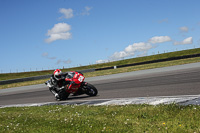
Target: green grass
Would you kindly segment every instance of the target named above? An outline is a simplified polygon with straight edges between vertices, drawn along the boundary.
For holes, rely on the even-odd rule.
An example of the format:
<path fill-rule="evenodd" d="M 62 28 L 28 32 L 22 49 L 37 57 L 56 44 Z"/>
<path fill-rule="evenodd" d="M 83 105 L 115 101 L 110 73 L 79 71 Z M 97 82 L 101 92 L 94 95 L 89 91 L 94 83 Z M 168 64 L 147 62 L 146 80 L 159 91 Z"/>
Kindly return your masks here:
<path fill-rule="evenodd" d="M 121 65 L 135 63 L 147 61 L 158 59 L 163 59 L 173 57 L 181 56 L 185 55 L 196 54 L 200 53 L 200 48 L 195 48 L 197 49 L 186 50 L 174 52 L 167 53 L 155 55 L 149 56 L 144 57 L 134 58 L 123 60 L 107 63 L 98 64 L 86 66 L 77 67 L 73 68 L 66 69 L 62 69 L 63 72 L 75 70 L 81 70 L 95 68 L 101 68 L 105 67 Z M 17 73 L 7 74 L 0 74 L 0 80 L 6 80 L 20 78 L 36 76 L 52 74 L 52 71 L 54 70 L 46 70 L 46 71 L 28 72 Z"/>
<path fill-rule="evenodd" d="M 128 72 L 142 70 L 151 69 L 165 67 L 177 65 L 181 65 L 185 64 L 192 63 L 200 62 L 200 57 L 195 57 L 197 58 L 184 59 L 180 60 L 170 61 L 155 63 L 142 65 L 127 67 L 114 69 L 109 70 L 97 71 L 89 73 L 87 73 L 83 74 L 87 77 L 91 77 L 104 75 L 113 74 Z"/>
<path fill-rule="evenodd" d="M 63 106 L 52 106 L 30 107 L 20 107 L 0 108 L 0 132 L 4 133 L 5 132 L 33 132 L 31 133 L 40 132 L 50 132 L 54 133 L 69 132 L 126 132 L 134 133 L 147 132 L 167 132 L 180 133 L 189 132 L 193 133 L 196 132 L 200 132 L 200 106 L 196 106 L 192 105 L 188 106 L 182 106 L 174 104 L 168 105 L 159 105 L 155 106 L 147 105 L 135 105 L 113 106 L 86 106 L 88 105 L 80 106 L 71 105 Z"/>
<path fill-rule="evenodd" d="M 42 84 L 46 82 L 46 81 L 50 79 L 49 77 L 48 79 L 44 79 L 31 81 L 22 82 L 9 84 L 4 85 L 0 85 L 0 89 L 3 89 L 16 87 L 27 86 L 31 85 Z"/>

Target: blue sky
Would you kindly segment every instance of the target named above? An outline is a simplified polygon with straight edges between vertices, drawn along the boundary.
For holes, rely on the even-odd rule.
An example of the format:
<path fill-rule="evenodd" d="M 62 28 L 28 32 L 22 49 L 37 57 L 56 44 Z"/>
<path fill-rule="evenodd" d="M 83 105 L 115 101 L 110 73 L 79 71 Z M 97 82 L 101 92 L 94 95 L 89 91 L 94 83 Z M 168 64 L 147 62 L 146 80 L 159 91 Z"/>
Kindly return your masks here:
<path fill-rule="evenodd" d="M 136 57 L 141 56 L 151 55 L 159 52 L 160 53 L 192 48 L 196 47 L 200 47 L 200 19 L 199 15 L 200 11 L 200 0 L 0 0 L 0 38 L 1 56 L 0 73 L 28 71 L 32 70 L 51 69 L 66 67 L 74 67 L 80 65 L 86 65 Z"/>

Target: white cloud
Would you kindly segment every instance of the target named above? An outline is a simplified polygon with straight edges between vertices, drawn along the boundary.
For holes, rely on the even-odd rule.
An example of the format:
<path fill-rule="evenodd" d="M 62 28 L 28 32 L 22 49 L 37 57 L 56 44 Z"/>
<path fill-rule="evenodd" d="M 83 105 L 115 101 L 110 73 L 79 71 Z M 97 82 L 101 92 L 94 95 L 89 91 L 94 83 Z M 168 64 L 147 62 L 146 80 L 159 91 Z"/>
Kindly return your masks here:
<path fill-rule="evenodd" d="M 57 58 L 55 57 L 48 57 L 48 59 L 52 59 L 53 60 Z"/>
<path fill-rule="evenodd" d="M 125 52 L 130 53 L 138 51 L 141 52 L 142 51 L 146 51 L 152 48 L 152 45 L 149 43 L 141 42 L 139 43 L 134 43 L 133 45 L 129 45 L 129 46 L 125 48 Z"/>
<path fill-rule="evenodd" d="M 168 18 L 164 18 L 166 19 L 159 20 L 158 23 L 164 23 L 164 22 L 168 23 Z"/>
<path fill-rule="evenodd" d="M 49 38 L 47 39 L 46 40 L 47 43 L 50 43 L 57 40 L 67 40 L 71 38 L 71 33 L 67 32 L 68 33 L 63 33 L 51 34 Z"/>
<path fill-rule="evenodd" d="M 71 30 L 71 26 L 66 23 L 57 23 L 59 24 L 55 24 L 53 28 L 49 30 L 48 31 L 47 36 L 49 36 L 49 38 L 45 40 L 47 43 L 50 43 L 57 40 L 67 40 L 71 38 L 72 36 L 70 32 L 69 31 Z"/>
<path fill-rule="evenodd" d="M 63 8 L 61 8 L 60 7 L 59 12 L 63 14 L 62 18 L 61 16 L 60 19 L 64 18 L 68 19 L 73 17 L 73 10 L 71 8 L 67 9 Z"/>
<path fill-rule="evenodd" d="M 72 62 L 69 58 L 68 60 L 64 60 L 63 63 L 68 64 L 70 64 Z"/>
<path fill-rule="evenodd" d="M 49 57 L 49 54 L 46 52 L 42 54 L 42 56 L 48 59 L 52 59 L 52 60 L 57 58 L 55 57 Z"/>
<path fill-rule="evenodd" d="M 189 30 L 189 28 L 185 26 L 184 27 L 180 27 L 179 30 L 182 32 L 188 32 Z"/>
<path fill-rule="evenodd" d="M 97 64 L 109 62 L 109 60 L 97 60 L 96 62 Z"/>
<path fill-rule="evenodd" d="M 71 30 L 71 26 L 66 23 L 57 23 L 59 24 L 55 24 L 53 28 L 50 30 L 49 29 L 47 35 L 56 34 L 56 33 L 60 33 L 69 32 L 67 31 Z"/>
<path fill-rule="evenodd" d="M 48 57 L 48 53 L 46 52 L 41 55 L 44 57 Z"/>
<path fill-rule="evenodd" d="M 119 52 L 115 52 L 114 54 L 110 56 L 110 60 L 115 60 L 122 59 L 126 57 L 135 56 L 133 55 L 139 56 L 143 56 L 147 55 L 148 51 L 156 46 L 151 45 L 153 44 L 162 43 L 170 41 L 172 41 L 172 39 L 168 36 L 156 36 L 151 38 L 147 41 L 149 42 L 143 42 L 135 43 L 131 45 L 128 45 L 124 50 Z M 96 63 L 103 63 L 106 61 L 104 60 L 100 60 L 96 61 Z"/>
<path fill-rule="evenodd" d="M 158 43 L 162 43 L 166 42 L 171 41 L 171 38 L 168 36 L 154 36 L 156 37 L 152 37 L 151 40 L 150 38 L 148 42 L 154 44 Z"/>
<path fill-rule="evenodd" d="M 121 52 L 115 52 L 110 58 L 113 60 L 121 59 L 126 57 L 130 56 L 130 53 L 128 53 L 124 51 L 119 51 Z M 134 53 L 131 54 L 134 55 Z"/>
<path fill-rule="evenodd" d="M 60 64 L 62 62 L 59 58 L 59 61 L 58 59 L 56 64 Z"/>
<path fill-rule="evenodd" d="M 90 10 L 93 8 L 91 7 L 86 6 L 84 10 L 84 11 L 80 14 L 84 16 L 85 15 L 90 15 Z"/>
<path fill-rule="evenodd" d="M 124 57 L 134 56 L 136 52 L 141 52 L 140 55 L 145 55 L 149 49 L 153 48 L 153 46 L 149 43 L 141 42 L 139 43 L 135 43 L 126 47 L 124 50 L 125 51 L 116 52 L 110 57 L 112 60 L 116 60 L 126 58 Z"/>
<path fill-rule="evenodd" d="M 61 60 L 59 59 L 56 64 L 64 63 L 65 64 L 70 64 L 72 61 L 70 59 L 66 60 Z"/>
<path fill-rule="evenodd" d="M 189 37 L 180 42 L 175 41 L 174 44 L 175 45 L 179 45 L 192 44 L 193 42 L 193 38 L 191 37 Z"/>

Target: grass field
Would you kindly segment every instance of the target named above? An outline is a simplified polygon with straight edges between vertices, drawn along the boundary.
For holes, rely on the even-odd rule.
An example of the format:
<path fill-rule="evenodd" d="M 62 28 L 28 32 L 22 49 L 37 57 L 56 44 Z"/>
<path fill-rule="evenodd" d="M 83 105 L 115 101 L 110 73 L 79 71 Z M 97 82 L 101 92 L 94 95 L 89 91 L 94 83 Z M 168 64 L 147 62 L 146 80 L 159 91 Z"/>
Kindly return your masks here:
<path fill-rule="evenodd" d="M 61 106 L 52 106 L 30 107 L 20 107 L 0 108 L 0 133 L 9 132 L 24 132 L 28 133 L 31 132 L 33 133 L 40 132 L 44 133 L 45 132 L 59 133 L 64 132 L 78 132 L 76 133 L 89 132 L 93 133 L 96 132 L 128 132 L 132 133 L 143 132 L 166 132 L 181 133 L 188 132 L 192 133 L 196 132 L 200 132 L 200 106 L 196 106 L 192 105 L 188 106 L 182 106 L 174 104 L 168 105 L 159 105 L 155 106 L 147 105 L 135 105 L 113 106 L 77 106 L 73 105 Z"/>

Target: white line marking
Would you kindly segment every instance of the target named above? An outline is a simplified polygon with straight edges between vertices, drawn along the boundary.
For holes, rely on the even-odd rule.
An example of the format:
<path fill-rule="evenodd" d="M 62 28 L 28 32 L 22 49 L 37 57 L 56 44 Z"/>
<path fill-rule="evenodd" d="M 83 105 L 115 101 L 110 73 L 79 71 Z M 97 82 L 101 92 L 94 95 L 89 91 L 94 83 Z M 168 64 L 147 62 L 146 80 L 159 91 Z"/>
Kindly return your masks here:
<path fill-rule="evenodd" d="M 90 104 L 95 106 L 108 105 L 119 105 L 136 104 L 146 104 L 153 105 L 164 104 L 177 103 L 191 101 L 195 99 L 200 98 L 200 95 L 183 95 L 181 96 L 167 96 L 149 97 L 145 97 L 127 98 L 122 98 L 104 99 L 100 99 L 84 100 L 72 101 L 68 101 L 54 102 L 38 103 L 24 104 L 20 104 L 8 105 L 0 106 L 0 108 L 13 107 L 22 107 L 29 106 L 27 107 L 36 106 L 51 105 L 56 104 L 65 105 L 69 104 L 84 105 Z M 103 101 L 100 103 L 96 103 L 98 104 L 94 103 L 99 101 Z M 77 104 L 80 103 L 81 101 L 81 104 Z"/>

